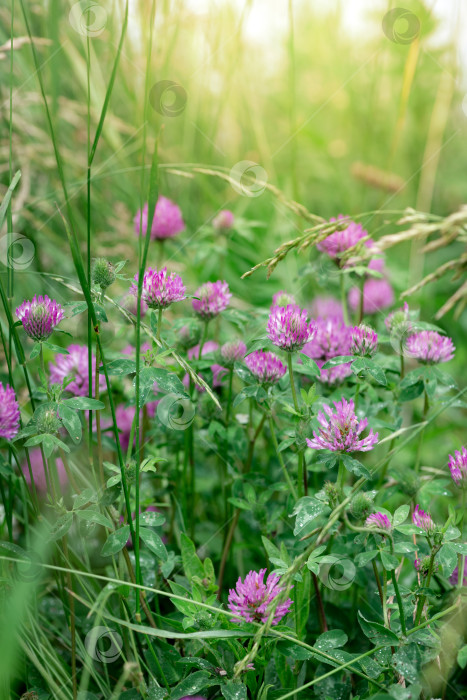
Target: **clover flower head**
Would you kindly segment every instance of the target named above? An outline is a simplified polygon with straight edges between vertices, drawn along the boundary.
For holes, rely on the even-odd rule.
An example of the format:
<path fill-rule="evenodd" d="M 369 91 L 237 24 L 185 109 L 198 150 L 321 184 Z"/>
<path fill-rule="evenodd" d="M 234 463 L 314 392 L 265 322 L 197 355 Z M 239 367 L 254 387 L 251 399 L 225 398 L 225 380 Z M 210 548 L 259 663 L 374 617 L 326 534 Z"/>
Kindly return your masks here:
<path fill-rule="evenodd" d="M 333 317 L 343 322 L 343 312 L 342 305 L 338 300 L 333 297 L 324 295 L 325 296 L 317 296 L 310 305 L 310 311 L 311 317 L 326 319 L 330 317 Z"/>
<path fill-rule="evenodd" d="M 271 309 L 267 325 L 268 335 L 269 339 L 277 346 L 284 350 L 291 352 L 301 349 L 307 343 L 311 341 L 315 333 L 315 321 L 307 322 L 307 311 L 295 305 L 289 305 L 285 307 L 276 306 Z"/>
<path fill-rule="evenodd" d="M 366 527 L 374 527 L 385 530 L 390 531 L 392 526 L 388 516 L 380 512 L 377 512 L 372 514 L 367 517 L 365 523 Z"/>
<path fill-rule="evenodd" d="M 378 337 L 376 332 L 371 328 L 363 323 L 358 326 L 355 326 L 352 331 L 351 349 L 350 350 L 351 354 L 366 357 L 371 357 L 376 353 L 378 346 Z"/>
<path fill-rule="evenodd" d="M 17 401 L 14 389 L 7 384 L 6 384 L 5 388 L 0 381 L 0 437 L 3 437 L 8 440 L 12 440 L 18 433 L 20 424 L 20 412 L 19 405 Z"/>
<path fill-rule="evenodd" d="M 463 446 L 460 451 L 455 451 L 454 456 L 449 454 L 449 466 L 452 478 L 457 486 L 467 486 L 467 450 L 465 446 Z"/>
<path fill-rule="evenodd" d="M 451 338 L 444 336 L 433 330 L 423 330 L 409 336 L 406 343 L 407 350 L 411 356 L 423 363 L 430 364 L 445 362 L 451 360 L 454 356 L 455 347 Z"/>
<path fill-rule="evenodd" d="M 214 229 L 219 230 L 228 230 L 233 227 L 235 218 L 233 213 L 229 210 L 221 210 L 214 218 L 212 222 Z"/>
<path fill-rule="evenodd" d="M 422 510 L 418 504 L 417 504 L 412 517 L 413 523 L 418 527 L 424 530 L 427 534 L 431 534 L 435 529 L 435 525 L 430 514 Z"/>
<path fill-rule="evenodd" d="M 243 582 L 239 576 L 235 589 L 229 589 L 228 607 L 237 617 L 232 618 L 232 622 L 238 622 L 238 616 L 242 617 L 248 622 L 260 622 L 265 623 L 268 619 L 276 598 L 284 589 L 278 585 L 280 580 L 280 576 L 270 573 L 264 583 L 265 568 L 258 572 L 251 570 L 246 576 Z M 272 624 L 276 625 L 290 610 L 293 601 L 290 598 L 278 604 L 275 609 Z"/>
<path fill-rule="evenodd" d="M 180 276 L 175 273 L 167 274 L 167 268 L 165 267 L 158 271 L 149 267 L 144 274 L 141 299 L 146 303 L 149 308 L 162 309 L 167 307 L 174 302 L 185 300 L 185 293 L 186 289 Z M 130 292 L 137 298 L 138 286 L 138 274 L 136 274 Z"/>
<path fill-rule="evenodd" d="M 269 385 L 277 383 L 285 374 L 287 370 L 286 366 L 282 363 L 278 356 L 269 351 L 258 350 L 248 355 L 245 359 L 245 363 L 248 368 L 261 384 Z"/>
<path fill-rule="evenodd" d="M 47 295 L 41 296 L 35 295 L 31 301 L 24 301 L 16 310 L 16 314 L 21 322 L 26 333 L 29 337 L 36 341 L 43 341 L 48 339 L 56 326 L 60 323 L 64 316 L 64 311 L 61 305 L 56 301 L 50 299 Z"/>
<path fill-rule="evenodd" d="M 363 289 L 363 310 L 365 314 L 374 314 L 383 309 L 391 306 L 394 301 L 394 291 L 389 281 L 384 278 L 371 278 L 365 281 Z M 358 309 L 360 305 L 361 291 L 359 287 L 353 287 L 349 290 L 348 297 L 349 307 L 354 311 Z"/>
<path fill-rule="evenodd" d="M 344 229 L 336 231 L 320 242 L 316 246 L 318 250 L 325 253 L 331 258 L 337 261 L 340 256 L 349 249 L 355 246 L 360 240 L 368 235 L 367 231 L 363 229 L 362 225 L 352 221 L 343 215 L 339 215 L 337 220 L 331 217 L 330 222 L 343 221 L 347 221 L 347 225 Z"/>
<path fill-rule="evenodd" d="M 197 315 L 206 321 L 210 320 L 226 309 L 232 296 L 226 281 L 219 280 L 215 282 L 207 282 L 202 285 L 196 290 L 195 295 L 196 299 L 193 299 L 192 304 L 194 310 Z"/>
<path fill-rule="evenodd" d="M 327 361 L 337 356 L 346 355 L 350 354 L 351 334 L 352 329 L 343 323 L 342 317 L 336 316 L 331 316 L 327 317 L 318 317 L 315 322 L 316 332 L 312 340 L 303 347 L 302 352 L 316 361 L 321 370 L 320 376 L 318 378 L 323 384 L 334 385 L 340 383 L 351 374 L 351 363 L 347 363 L 323 370 L 322 365 Z"/>
<path fill-rule="evenodd" d="M 415 558 L 414 563 L 414 567 L 421 577 L 425 577 L 428 575 L 430 567 L 430 556 L 426 556 L 421 559 Z"/>
<path fill-rule="evenodd" d="M 224 344 L 221 348 L 221 355 L 224 361 L 226 366 L 231 367 L 233 366 L 235 362 L 241 360 L 245 356 L 247 349 L 245 343 L 240 340 L 232 340 Z"/>
<path fill-rule="evenodd" d="M 153 240 L 170 238 L 175 236 L 185 229 L 185 225 L 180 208 L 172 201 L 160 194 L 157 202 L 151 228 L 150 237 Z M 148 223 L 148 204 L 146 203 L 143 208 L 142 215 L 140 209 L 134 218 L 135 230 L 136 234 L 140 234 L 140 224 L 142 218 L 142 223 L 143 235 L 146 235 Z"/>
<path fill-rule="evenodd" d="M 360 420 L 356 417 L 353 399 L 349 401 L 343 398 L 338 402 L 334 402 L 335 411 L 329 405 L 323 404 L 323 410 L 318 413 L 319 430 L 313 432 L 313 439 L 306 439 L 308 446 L 313 449 L 328 449 L 335 452 L 360 452 L 372 450 L 378 441 L 378 434 L 370 430 L 368 437 L 360 438 L 361 434 L 369 424 L 367 418 Z"/>
<path fill-rule="evenodd" d="M 73 377 L 72 381 L 66 386 L 66 390 L 76 396 L 89 396 L 88 347 L 84 345 L 72 344 L 67 348 L 69 355 L 57 354 L 55 360 L 49 364 L 51 383 L 61 384 L 66 377 Z M 92 353 L 92 387 L 94 393 L 95 379 L 95 357 Z M 105 377 L 103 374 L 99 374 L 99 381 L 100 391 L 104 391 L 106 386 Z"/>

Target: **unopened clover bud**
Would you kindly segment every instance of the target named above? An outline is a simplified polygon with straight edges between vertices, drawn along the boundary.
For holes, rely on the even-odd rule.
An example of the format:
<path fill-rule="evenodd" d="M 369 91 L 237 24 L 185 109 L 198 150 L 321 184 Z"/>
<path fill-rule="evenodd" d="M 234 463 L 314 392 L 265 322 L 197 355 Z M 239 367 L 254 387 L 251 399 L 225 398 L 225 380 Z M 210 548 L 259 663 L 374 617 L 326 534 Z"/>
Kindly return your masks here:
<path fill-rule="evenodd" d="M 195 623 L 199 628 L 203 630 L 207 630 L 212 627 L 213 617 L 211 614 L 206 611 L 199 611 L 195 616 Z"/>
<path fill-rule="evenodd" d="M 135 460 L 130 460 L 127 464 L 126 462 L 125 469 L 126 477 L 128 484 L 130 484 L 134 483 L 136 476 L 136 464 Z"/>
<path fill-rule="evenodd" d="M 116 280 L 116 271 L 113 264 L 104 258 L 98 258 L 93 261 L 92 276 L 92 281 L 96 286 L 100 287 L 103 292 Z"/>
<path fill-rule="evenodd" d="M 353 516 L 357 519 L 363 519 L 367 517 L 371 512 L 373 507 L 373 503 L 371 497 L 366 493 L 362 492 L 356 494 L 352 500 L 350 505 L 350 509 Z"/>
<path fill-rule="evenodd" d="M 57 415 L 57 410 L 54 406 L 41 409 L 38 412 L 36 418 L 37 431 L 41 434 L 47 433 L 50 434 L 56 434 L 59 430 L 61 426 L 61 422 Z"/>
<path fill-rule="evenodd" d="M 324 485 L 324 490 L 330 504 L 337 503 L 339 499 L 339 491 L 335 483 L 328 481 L 326 481 Z"/>

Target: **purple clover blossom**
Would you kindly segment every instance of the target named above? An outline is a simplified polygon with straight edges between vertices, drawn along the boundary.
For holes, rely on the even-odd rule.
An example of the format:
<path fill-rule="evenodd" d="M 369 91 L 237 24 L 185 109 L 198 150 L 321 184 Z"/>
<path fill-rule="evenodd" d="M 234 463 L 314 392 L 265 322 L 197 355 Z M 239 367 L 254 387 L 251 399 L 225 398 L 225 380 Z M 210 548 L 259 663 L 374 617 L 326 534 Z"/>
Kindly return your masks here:
<path fill-rule="evenodd" d="M 394 301 L 394 291 L 389 281 L 384 278 L 379 279 L 375 278 L 371 278 L 364 282 L 363 295 L 363 310 L 365 314 L 373 314 L 392 305 Z M 348 297 L 349 307 L 354 311 L 358 309 L 360 305 L 361 290 L 357 287 L 353 287 L 349 290 Z"/>
<path fill-rule="evenodd" d="M 56 326 L 60 323 L 64 316 L 64 311 L 61 305 L 57 301 L 50 299 L 47 295 L 39 296 L 35 295 L 31 301 L 24 301 L 16 310 L 16 314 L 21 322 L 26 333 L 29 337 L 36 341 L 43 341 L 48 339 Z"/>
<path fill-rule="evenodd" d="M 315 333 L 311 341 L 306 344 L 303 348 L 303 353 L 313 359 L 326 361 L 337 356 L 346 355 L 350 353 L 351 334 L 351 328 L 345 325 L 341 319 L 334 316 L 326 318 L 317 318 L 315 322 Z"/>
<path fill-rule="evenodd" d="M 451 338 L 441 335 L 435 331 L 424 330 L 409 336 L 406 343 L 406 347 L 411 356 L 426 364 L 432 364 L 450 361 L 454 356 L 455 347 Z"/>
<path fill-rule="evenodd" d="M 321 370 L 319 380 L 325 384 L 334 385 L 341 382 L 347 377 L 351 375 L 351 363 L 347 363 L 325 370 L 321 369 L 322 365 L 328 360 L 338 356 L 350 354 L 351 334 L 351 328 L 345 325 L 341 317 L 335 316 L 331 316 L 327 318 L 318 317 L 315 322 L 316 332 L 312 340 L 303 347 L 302 352 L 316 361 Z"/>
<path fill-rule="evenodd" d="M 72 382 L 67 385 L 66 390 L 76 396 L 89 396 L 88 351 L 88 347 L 84 345 L 72 344 L 67 348 L 69 355 L 58 354 L 55 358 L 55 363 L 49 363 L 51 383 L 57 383 L 61 384 L 66 377 L 73 377 Z M 92 387 L 94 393 L 95 379 L 95 357 L 92 353 Z M 99 383 L 100 391 L 104 391 L 106 386 L 105 378 L 103 374 L 99 374 Z"/>
<path fill-rule="evenodd" d="M 323 411 L 318 412 L 318 421 L 320 425 L 318 432 L 313 431 L 313 439 L 306 439 L 308 446 L 313 449 L 328 449 L 335 452 L 362 452 L 372 450 L 378 441 L 378 434 L 371 430 L 367 437 L 360 439 L 360 435 L 368 424 L 367 418 L 359 421 L 355 413 L 354 401 L 343 398 L 338 402 L 334 402 L 335 412 L 329 405 L 323 404 Z"/>
<path fill-rule="evenodd" d="M 287 370 L 286 366 L 282 363 L 278 356 L 269 351 L 258 350 L 248 355 L 245 359 L 245 364 L 253 375 L 258 379 L 260 383 L 268 385 L 277 383 L 285 374 Z"/>
<path fill-rule="evenodd" d="M 343 312 L 342 305 L 336 298 L 329 296 L 317 296 L 312 302 L 310 306 L 310 313 L 312 318 L 318 318 L 327 319 L 331 317 L 338 319 L 339 321 L 343 321 Z"/>
<path fill-rule="evenodd" d="M 207 282 L 200 286 L 195 293 L 197 299 L 193 299 L 192 304 L 194 310 L 196 314 L 206 321 L 208 321 L 216 316 L 226 309 L 232 296 L 226 281 L 219 280 L 215 282 Z"/>
<path fill-rule="evenodd" d="M 317 244 L 317 249 L 322 252 L 326 253 L 330 257 L 338 262 L 339 257 L 345 252 L 356 245 L 361 239 L 368 236 L 368 232 L 364 230 L 361 224 L 352 221 L 343 215 L 339 215 L 337 220 L 331 217 L 330 222 L 343 221 L 347 220 L 348 224 L 346 228 L 334 232 L 325 239 Z"/>
<path fill-rule="evenodd" d="M 267 326 L 268 334 L 269 339 L 277 346 L 284 350 L 291 352 L 302 348 L 306 343 L 310 342 L 315 334 L 315 321 L 307 322 L 307 311 L 294 305 L 289 305 L 286 307 L 273 307 L 270 313 Z"/>
<path fill-rule="evenodd" d="M 381 512 L 377 512 L 372 514 L 367 517 L 365 523 L 366 527 L 376 527 L 385 530 L 390 531 L 392 527 L 388 516 Z"/>
<path fill-rule="evenodd" d="M 271 310 L 275 307 L 286 307 L 290 305 L 293 306 L 297 306 L 296 301 L 294 296 L 286 291 L 281 290 L 273 295 L 272 301 Z"/>
<path fill-rule="evenodd" d="M 19 405 L 17 401 L 14 389 L 7 384 L 5 388 L 0 381 L 0 437 L 3 437 L 8 440 L 12 440 L 17 434 L 19 430 L 20 420 L 20 412 Z"/>
<path fill-rule="evenodd" d="M 214 229 L 219 230 L 228 230 L 233 227 L 235 218 L 233 213 L 229 210 L 221 210 L 214 218 L 212 222 Z"/>
<path fill-rule="evenodd" d="M 452 478 L 457 486 L 463 487 L 467 485 L 467 450 L 465 446 L 463 446 L 460 451 L 455 451 L 454 456 L 449 455 L 449 466 Z"/>
<path fill-rule="evenodd" d="M 235 589 L 229 589 L 228 606 L 232 613 L 243 618 L 248 622 L 260 622 L 265 623 L 268 619 L 272 609 L 274 600 L 284 589 L 278 585 L 280 578 L 277 574 L 269 574 L 264 584 L 263 580 L 267 569 L 262 569 L 258 572 L 251 570 L 246 576 L 243 582 L 239 576 Z M 290 610 L 293 601 L 289 598 L 275 607 L 272 625 L 276 625 Z M 238 623 L 238 616 L 231 620 Z"/>
<path fill-rule="evenodd" d="M 413 523 L 420 528 L 424 530 L 427 534 L 431 534 L 435 529 L 435 525 L 429 513 L 422 510 L 418 504 L 417 504 L 412 517 Z"/>
<path fill-rule="evenodd" d="M 162 270 L 158 271 L 149 267 L 144 274 L 141 299 L 146 303 L 149 308 L 164 309 L 174 302 L 185 300 L 185 293 L 186 289 L 180 276 L 175 273 L 167 274 L 167 269 L 165 266 Z M 130 290 L 130 292 L 137 298 L 138 286 L 138 274 L 136 274 Z"/>
<path fill-rule="evenodd" d="M 371 328 L 363 323 L 358 326 L 355 326 L 352 331 L 352 337 L 350 350 L 351 354 L 366 357 L 371 357 L 376 353 L 378 346 L 378 337 L 376 332 Z"/>
<path fill-rule="evenodd" d="M 152 240 L 159 239 L 164 239 L 174 237 L 185 229 L 185 225 L 180 208 L 173 202 L 160 194 L 155 209 L 155 214 L 152 223 L 150 237 Z M 148 204 L 146 203 L 143 208 L 142 217 L 143 231 L 143 235 L 146 235 L 148 220 Z M 135 229 L 136 235 L 140 234 L 140 229 L 141 211 L 139 210 L 134 218 Z"/>
<path fill-rule="evenodd" d="M 240 340 L 235 340 L 225 343 L 221 348 L 221 355 L 227 367 L 233 367 L 234 363 L 244 358 L 247 350 L 245 343 Z"/>

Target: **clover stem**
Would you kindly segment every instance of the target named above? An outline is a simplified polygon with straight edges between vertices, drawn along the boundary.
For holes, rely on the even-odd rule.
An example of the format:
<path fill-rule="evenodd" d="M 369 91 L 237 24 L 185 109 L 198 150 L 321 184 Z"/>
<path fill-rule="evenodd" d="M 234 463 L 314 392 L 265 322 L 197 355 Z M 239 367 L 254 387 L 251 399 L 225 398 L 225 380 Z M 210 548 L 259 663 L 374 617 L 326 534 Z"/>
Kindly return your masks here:
<path fill-rule="evenodd" d="M 345 325 L 349 325 L 349 315 L 348 311 L 347 300 L 345 290 L 345 282 L 344 275 L 341 271 L 340 278 L 340 285 L 341 301 L 344 321 Z"/>
<path fill-rule="evenodd" d="M 346 469 L 344 463 L 342 459 L 339 459 L 339 463 L 338 470 L 337 480 L 336 484 L 339 492 L 342 497 L 344 494 L 343 489 L 344 489 Z"/>
<path fill-rule="evenodd" d="M 303 497 L 305 492 L 304 461 L 303 458 L 303 449 L 298 450 L 298 465 L 297 484 L 298 498 Z M 297 396 L 292 361 L 292 354 L 288 351 L 287 356 L 289 375 L 295 411 L 300 414 L 300 408 Z"/>
<path fill-rule="evenodd" d="M 163 311 L 162 307 L 159 307 L 158 312 L 157 328 L 156 335 L 157 340 L 160 341 L 161 339 L 161 335 L 162 315 Z"/>

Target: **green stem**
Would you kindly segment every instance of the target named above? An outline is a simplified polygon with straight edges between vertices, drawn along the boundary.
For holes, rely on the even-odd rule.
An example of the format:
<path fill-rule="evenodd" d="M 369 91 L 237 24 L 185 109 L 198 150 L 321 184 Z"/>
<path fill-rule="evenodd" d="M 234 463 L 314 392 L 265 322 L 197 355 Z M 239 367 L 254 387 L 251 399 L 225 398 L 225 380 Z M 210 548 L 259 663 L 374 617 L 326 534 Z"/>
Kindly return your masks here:
<path fill-rule="evenodd" d="M 402 632 L 405 637 L 407 635 L 407 631 L 403 606 L 402 600 L 398 583 L 395 570 L 391 570 L 391 576 L 395 592 L 398 607 L 401 626 Z"/>
<path fill-rule="evenodd" d="M 425 584 L 425 587 L 428 588 L 430 584 L 433 571 L 434 559 L 437 551 L 438 551 L 436 547 L 433 547 L 431 552 L 429 564 L 428 572 Z M 422 595 L 419 600 L 417 606 L 415 619 L 414 623 L 416 627 L 420 622 L 426 598 L 426 595 Z"/>
<path fill-rule="evenodd" d="M 419 471 L 421 459 L 421 454 L 423 442 L 425 432 L 425 428 L 424 426 L 420 433 L 417 447 L 415 467 L 415 472 L 418 473 Z M 429 403 L 428 394 L 425 388 L 424 397 L 424 404 L 422 420 L 425 421 L 427 414 L 429 410 Z"/>
<path fill-rule="evenodd" d="M 200 360 L 202 356 L 202 352 L 204 345 L 206 341 L 208 330 L 209 321 L 206 321 L 203 328 L 203 331 L 199 347 L 198 360 Z"/>
<path fill-rule="evenodd" d="M 405 375 L 405 371 L 404 350 L 404 344 L 402 340 L 400 342 L 400 377 L 401 381 L 404 377 Z"/>
<path fill-rule="evenodd" d="M 156 336 L 157 340 L 161 341 L 161 335 L 162 315 L 163 311 L 162 307 L 159 307 L 158 312 L 157 329 Z"/>
<path fill-rule="evenodd" d="M 345 287 L 345 280 L 344 275 L 341 271 L 340 276 L 340 287 L 341 301 L 343 312 L 344 323 L 349 326 L 349 315 Z"/>
<path fill-rule="evenodd" d="M 303 497 L 305 493 L 304 460 L 303 459 L 303 449 L 298 449 L 297 487 L 298 497 L 299 498 Z M 289 376 L 294 406 L 297 413 L 300 413 L 300 408 L 296 391 L 292 359 L 292 353 L 288 352 L 287 357 Z"/>
<path fill-rule="evenodd" d="M 273 418 L 271 413 L 269 416 L 269 423 L 271 435 L 273 443 L 276 453 L 278 459 L 291 493 L 294 499 L 297 500 L 298 496 L 292 481 L 287 471 L 287 469 L 282 457 L 282 453 L 279 452 L 278 445 Z"/>
<path fill-rule="evenodd" d="M 355 412 L 356 412 L 358 407 L 358 403 L 360 388 L 360 382 L 357 376 L 356 379 L 356 388 L 354 402 Z"/>
<path fill-rule="evenodd" d="M 297 396 L 295 385 L 293 368 L 292 361 L 292 353 L 287 352 L 287 356 L 288 366 L 290 383 L 291 385 L 292 395 L 295 409 L 297 413 L 300 413 L 300 409 Z"/>
<path fill-rule="evenodd" d="M 228 427 L 230 419 L 231 408 L 232 398 L 233 376 L 233 367 L 231 367 L 229 375 L 228 396 L 226 412 L 226 427 Z"/>
<path fill-rule="evenodd" d="M 337 478 L 336 485 L 339 492 L 342 498 L 344 495 L 344 489 L 346 473 L 346 469 L 343 460 L 339 459 L 338 473 Z"/>

